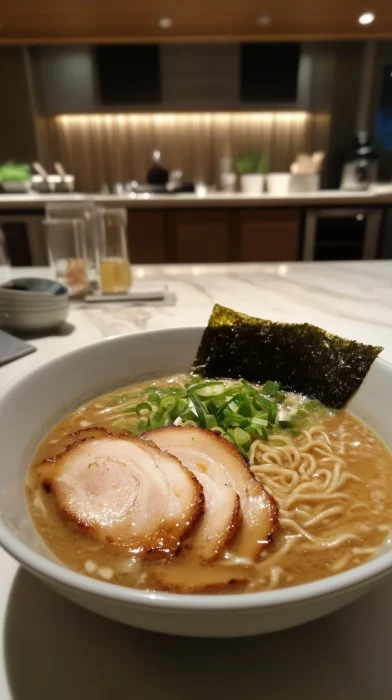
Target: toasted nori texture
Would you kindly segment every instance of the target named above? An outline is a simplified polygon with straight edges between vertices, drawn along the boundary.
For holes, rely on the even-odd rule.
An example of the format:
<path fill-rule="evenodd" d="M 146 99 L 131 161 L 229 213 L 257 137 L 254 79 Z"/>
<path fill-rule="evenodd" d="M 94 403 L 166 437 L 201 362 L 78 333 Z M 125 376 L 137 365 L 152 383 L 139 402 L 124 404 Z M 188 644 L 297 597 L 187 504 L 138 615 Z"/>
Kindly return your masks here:
<path fill-rule="evenodd" d="M 263 383 L 268 380 L 277 381 L 283 390 L 299 393 L 319 400 L 330 408 L 342 408 L 362 382 L 374 360 L 383 348 L 364 344 L 334 335 L 308 323 L 299 324 L 281 323 L 248 316 L 217 304 L 213 308 L 208 325 L 203 334 L 193 368 L 206 377 L 242 378 L 255 383 Z"/>

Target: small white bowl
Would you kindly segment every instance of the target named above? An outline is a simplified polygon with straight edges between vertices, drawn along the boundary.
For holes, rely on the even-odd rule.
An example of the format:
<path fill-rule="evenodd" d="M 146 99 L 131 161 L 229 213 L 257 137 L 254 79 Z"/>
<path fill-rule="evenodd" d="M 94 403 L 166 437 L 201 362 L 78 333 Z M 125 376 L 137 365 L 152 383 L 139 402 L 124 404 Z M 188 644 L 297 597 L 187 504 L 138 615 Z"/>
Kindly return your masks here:
<path fill-rule="evenodd" d="M 22 300 L 30 299 L 30 301 L 45 302 L 54 299 L 68 298 L 68 288 L 56 281 L 44 278 L 30 277 L 22 277 L 13 279 L 0 286 L 0 296 L 5 299 Z"/>
<path fill-rule="evenodd" d="M 69 297 L 67 288 L 54 281 L 37 278 L 21 278 L 12 282 L 28 287 L 28 290 L 16 289 L 9 287 L 10 283 L 0 287 L 0 326 L 6 329 L 24 333 L 33 332 L 42 332 L 52 330 L 59 326 L 66 320 L 69 310 Z"/>
<path fill-rule="evenodd" d="M 43 332 L 54 330 L 64 323 L 68 316 L 69 310 L 68 305 L 42 311 L 25 309 L 21 310 L 17 310 L 9 308 L 5 310 L 0 304 L 0 327 L 5 329 L 24 333 Z"/>
<path fill-rule="evenodd" d="M 68 297 L 62 298 L 49 298 L 41 301 L 32 300 L 29 298 L 22 299 L 6 298 L 2 295 L 0 290 L 0 304 L 3 308 L 19 310 L 30 310 L 45 311 L 60 308 L 68 307 L 69 303 Z"/>
<path fill-rule="evenodd" d="M 75 351 L 38 367 L 18 378 L 0 393 L 0 434 L 1 456 L 0 483 L 0 544 L 25 567 L 67 598 L 88 609 L 115 620 L 149 630 L 179 635 L 213 637 L 247 636 L 292 627 L 329 613 L 351 602 L 368 591 L 392 570 L 392 544 L 385 544 L 374 559 L 351 570 L 311 583 L 274 591 L 229 595 L 189 595 L 136 590 L 89 578 L 66 568 L 53 557 L 35 531 L 27 511 L 25 492 L 25 476 L 34 451 L 43 437 L 54 424 L 84 401 L 114 387 L 120 387 L 144 377 L 168 375 L 189 369 L 202 334 L 203 328 L 184 328 L 141 333 L 113 338 Z M 392 382 L 392 365 L 378 358 L 349 406 L 350 410 L 369 424 L 392 449 L 391 408 Z"/>

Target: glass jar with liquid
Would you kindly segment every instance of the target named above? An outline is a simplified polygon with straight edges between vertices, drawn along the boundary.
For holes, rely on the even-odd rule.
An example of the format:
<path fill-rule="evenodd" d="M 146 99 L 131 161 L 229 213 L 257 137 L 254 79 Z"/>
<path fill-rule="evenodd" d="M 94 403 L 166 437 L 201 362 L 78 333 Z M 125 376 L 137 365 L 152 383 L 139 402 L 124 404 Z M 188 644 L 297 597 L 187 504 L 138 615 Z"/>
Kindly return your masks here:
<path fill-rule="evenodd" d="M 127 243 L 127 209 L 106 209 L 100 208 L 97 212 L 96 251 L 97 268 L 101 294 L 123 294 L 128 292 L 131 284 L 131 271 Z"/>
<path fill-rule="evenodd" d="M 53 276 L 61 283 L 67 286 L 72 297 L 83 297 L 88 291 L 89 286 L 87 250 L 86 245 L 85 224 L 83 220 L 78 218 L 47 219 L 43 222 L 45 226 L 48 256 Z"/>

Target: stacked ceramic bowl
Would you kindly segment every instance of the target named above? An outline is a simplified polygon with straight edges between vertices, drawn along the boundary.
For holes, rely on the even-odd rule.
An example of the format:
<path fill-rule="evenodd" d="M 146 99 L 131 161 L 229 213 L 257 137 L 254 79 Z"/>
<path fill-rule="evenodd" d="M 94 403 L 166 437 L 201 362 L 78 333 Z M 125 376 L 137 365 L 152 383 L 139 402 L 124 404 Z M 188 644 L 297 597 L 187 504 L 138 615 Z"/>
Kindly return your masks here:
<path fill-rule="evenodd" d="M 38 333 L 55 329 L 67 319 L 69 307 L 68 290 L 65 286 L 51 280 L 35 278 L 20 278 L 11 281 L 0 287 L 0 327 L 7 330 L 23 333 Z"/>

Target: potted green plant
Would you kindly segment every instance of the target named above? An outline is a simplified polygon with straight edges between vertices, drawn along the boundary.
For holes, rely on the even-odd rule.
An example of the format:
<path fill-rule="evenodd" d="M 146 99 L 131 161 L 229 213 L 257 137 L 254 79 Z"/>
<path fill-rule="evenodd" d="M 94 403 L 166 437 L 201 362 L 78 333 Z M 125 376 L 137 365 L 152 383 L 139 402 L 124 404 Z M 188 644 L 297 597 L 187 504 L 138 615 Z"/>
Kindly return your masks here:
<path fill-rule="evenodd" d="M 263 191 L 265 175 L 268 169 L 268 159 L 266 154 L 260 154 L 254 149 L 250 147 L 236 160 L 236 169 L 240 177 L 241 192 L 251 194 L 259 194 Z"/>
<path fill-rule="evenodd" d="M 10 161 L 0 166 L 0 185 L 4 192 L 14 193 L 30 191 L 30 168 L 28 164 L 17 164 Z"/>

